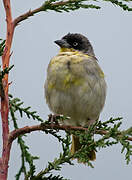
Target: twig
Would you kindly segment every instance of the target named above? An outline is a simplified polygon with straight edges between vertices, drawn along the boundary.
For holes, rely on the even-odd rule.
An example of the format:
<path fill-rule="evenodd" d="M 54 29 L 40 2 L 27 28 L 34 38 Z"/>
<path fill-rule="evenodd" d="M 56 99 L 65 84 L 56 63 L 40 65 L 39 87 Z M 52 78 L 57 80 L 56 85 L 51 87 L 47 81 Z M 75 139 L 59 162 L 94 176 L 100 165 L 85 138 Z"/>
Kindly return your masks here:
<path fill-rule="evenodd" d="M 9 136 L 9 143 L 13 143 L 11 142 L 16 139 L 18 136 L 33 132 L 34 131 L 43 131 L 47 129 L 51 129 L 64 130 L 75 130 L 86 131 L 87 129 L 87 128 L 72 126 L 63 125 L 55 124 L 47 124 L 43 123 L 43 124 L 31 126 L 26 126 L 22 128 L 20 128 L 11 132 Z M 108 132 L 103 130 L 97 130 L 96 129 L 95 134 L 105 135 L 109 133 Z M 127 140 L 132 141 L 132 137 L 127 137 Z M 121 135 L 121 132 L 119 132 L 119 135 Z"/>
<path fill-rule="evenodd" d="M 46 4 L 44 4 L 38 8 L 35 9 L 31 11 L 30 9 L 28 12 L 27 12 L 21 15 L 15 19 L 14 20 L 13 24 L 14 22 L 14 26 L 16 26 L 22 21 L 28 18 L 29 17 L 33 16 L 33 15 L 42 11 L 46 11 L 48 8 L 46 10 L 45 6 L 46 8 Z M 77 1 L 75 0 L 69 0 L 65 1 L 61 1 L 53 3 L 50 4 L 54 7 L 57 6 L 61 6 L 65 5 L 70 2 L 70 3 L 75 2 Z"/>

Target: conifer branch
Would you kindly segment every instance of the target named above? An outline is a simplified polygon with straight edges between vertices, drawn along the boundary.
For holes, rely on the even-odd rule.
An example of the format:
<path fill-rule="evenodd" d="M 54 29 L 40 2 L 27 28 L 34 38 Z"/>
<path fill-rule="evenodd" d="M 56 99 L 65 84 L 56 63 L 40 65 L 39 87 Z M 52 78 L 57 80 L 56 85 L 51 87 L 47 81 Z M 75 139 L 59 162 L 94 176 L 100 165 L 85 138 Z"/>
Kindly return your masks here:
<path fill-rule="evenodd" d="M 18 98 L 13 98 L 13 97 L 10 93 L 9 95 L 10 99 L 9 100 L 10 107 L 12 107 L 14 112 L 19 111 L 21 119 L 23 116 L 23 114 L 27 114 L 26 115 L 29 119 L 32 118 L 34 120 L 36 120 L 40 122 L 44 122 L 43 121 L 40 117 L 39 114 L 38 116 L 36 111 L 30 111 L 31 107 L 30 106 L 26 107 L 22 107 L 22 106 L 24 103 Z"/>
<path fill-rule="evenodd" d="M 72 160 L 73 157 L 70 152 L 69 146 L 71 143 L 70 135 L 68 134 L 67 133 L 66 138 L 63 139 L 62 146 L 63 151 L 64 152 L 60 153 L 59 158 L 55 158 L 53 162 L 48 162 L 48 166 L 43 170 L 35 176 L 34 176 L 32 180 L 42 179 L 43 178 L 47 178 L 44 176 L 52 172 L 52 170 L 60 171 L 62 167 L 62 165 L 68 163 L 66 164 L 73 165 L 74 165 L 71 160 Z"/>
<path fill-rule="evenodd" d="M 48 0 L 46 1 L 38 8 L 33 10 L 29 10 L 29 11 L 21 15 L 14 20 L 14 26 L 16 26 L 22 21 L 36 14 L 37 13 L 41 12 L 42 11 L 52 10 L 57 12 L 61 12 L 60 13 L 64 11 L 68 12 L 71 11 L 76 10 L 80 8 L 93 8 L 100 9 L 100 7 L 95 5 L 91 5 L 83 4 L 81 3 L 85 0 L 68 0 L 64 1 L 52 0 Z"/>
<path fill-rule="evenodd" d="M 89 129 L 87 128 L 82 127 L 70 126 L 65 125 L 53 124 L 49 124 L 46 122 L 47 123 L 43 123 L 39 125 L 30 126 L 26 126 L 22 128 L 20 128 L 17 130 L 12 131 L 10 134 L 9 140 L 12 141 L 18 137 L 20 135 L 22 135 L 33 132 L 34 131 L 43 131 L 47 129 L 63 130 L 68 131 L 73 130 L 78 131 L 76 130 L 82 131 L 86 131 Z M 132 128 L 132 127 L 127 130 L 125 131 L 120 132 L 122 131 L 120 131 L 116 134 L 119 136 L 129 135 L 128 134 L 128 130 L 130 135 L 131 134 Z M 97 134 L 103 135 L 107 135 L 108 133 L 108 131 L 102 130 L 97 129 L 95 132 Z M 127 137 L 126 139 L 130 141 L 132 141 L 132 137 Z"/>
<path fill-rule="evenodd" d="M 21 166 L 17 174 L 16 175 L 16 180 L 19 180 L 20 177 L 23 172 L 25 177 L 29 176 L 32 177 L 33 177 L 34 173 L 35 173 L 35 169 L 34 160 L 38 159 L 39 157 L 34 156 L 33 157 L 29 151 L 29 147 L 25 144 L 25 142 L 22 137 L 21 135 L 19 136 L 18 137 L 17 141 L 20 147 L 21 153 Z M 13 122 L 15 130 L 19 129 L 17 122 L 17 117 L 16 119 L 14 111 L 13 106 L 10 106 L 10 112 Z M 27 162 L 29 165 L 29 171 L 27 171 L 26 164 Z M 11 143 L 9 139 L 9 144 L 12 144 L 12 141 Z"/>
<path fill-rule="evenodd" d="M 122 152 L 126 151 L 125 156 L 125 157 L 127 164 L 130 162 L 132 155 L 132 146 L 129 141 L 132 141 L 132 127 L 124 131 L 120 131 L 119 129 L 122 123 L 121 120 L 123 118 L 115 118 L 117 119 L 110 118 L 110 120 L 101 123 L 101 121 L 97 122 L 93 125 L 89 127 L 79 127 L 60 125 L 55 123 L 54 125 L 52 121 L 52 123 L 48 121 L 39 125 L 32 126 L 28 126 L 21 128 L 15 130 L 10 133 L 9 139 L 9 143 L 10 143 L 18 137 L 25 134 L 35 131 L 46 131 L 53 130 L 57 132 L 60 130 L 64 130 L 68 133 L 65 140 L 63 137 L 61 140 L 63 150 L 63 154 L 60 153 L 60 154 L 59 158 L 54 160 L 54 161 L 49 163 L 45 170 L 43 170 L 35 176 L 32 176 L 32 179 L 35 180 L 43 178 L 47 179 L 46 178 L 47 173 L 52 173 L 52 170 L 60 170 L 62 165 L 65 163 L 68 163 L 72 165 L 72 161 L 71 163 L 72 158 L 78 158 L 80 163 L 81 162 L 82 162 L 93 168 L 92 164 L 89 160 L 87 154 L 92 150 L 99 151 L 96 149 L 105 148 L 111 146 L 118 143 L 122 144 L 122 148 L 121 152 Z M 79 137 L 82 148 L 77 152 L 73 155 L 70 154 L 70 150 L 69 147 L 71 143 L 70 138 L 70 134 L 73 134 Z M 102 137 L 97 140 L 96 140 L 92 138 L 94 134 L 98 134 Z M 111 127 L 110 124 L 114 124 Z M 60 141 L 58 137 L 56 137 L 59 141 Z M 110 139 L 112 138 L 113 140 Z M 31 176 L 26 176 L 29 177 Z"/>
<path fill-rule="evenodd" d="M 92 9 L 100 9 L 101 7 L 95 4 L 89 4 L 89 0 L 61 0 L 63 1 L 55 0 L 48 0 L 44 2 L 40 7 L 33 10 L 30 10 L 16 18 L 13 23 L 14 25 L 15 26 L 16 26 L 21 22 L 38 13 L 43 11 L 44 12 L 50 10 L 55 11 L 61 13 L 65 11 L 66 12 L 68 12 L 80 9 L 80 8 L 87 9 L 91 8 Z M 125 0 L 120 1 L 116 0 L 103 0 L 101 1 L 106 1 L 112 3 L 114 5 L 118 6 L 124 10 L 128 11 L 132 11 L 132 7 L 129 7 L 126 3 L 131 2 L 131 0 L 127 1 Z M 97 3 L 97 1 L 94 1 L 94 3 Z M 123 1 L 125 2 L 124 4 Z"/>
<path fill-rule="evenodd" d="M 25 177 L 27 180 L 31 177 L 35 180 L 40 179 L 38 178 L 45 179 L 47 178 L 46 173 L 50 173 L 51 177 L 55 177 L 53 176 L 52 175 L 52 170 L 61 170 L 56 167 L 60 167 L 64 164 L 62 163 L 71 162 L 72 157 L 79 159 L 79 162 L 82 162 L 93 168 L 93 164 L 89 161 L 87 153 L 94 149 L 96 151 L 101 148 L 106 148 L 107 146 L 111 146 L 118 143 L 122 144 L 122 148 L 121 152 L 122 152 L 126 151 L 125 156 L 125 157 L 127 164 L 130 162 L 132 153 L 132 147 L 130 143 L 131 140 L 132 142 L 132 127 L 124 131 L 120 131 L 119 129 L 122 123 L 122 121 L 121 123 L 122 118 L 111 118 L 108 120 L 104 122 L 99 121 L 97 122 L 93 125 L 89 127 L 78 127 L 62 125 L 59 125 L 59 122 L 66 121 L 67 117 L 60 115 L 55 116 L 51 115 L 49 116 L 49 120 L 45 122 L 43 120 L 37 113 L 35 110 L 35 117 L 31 115 L 32 111 L 30 113 L 30 108 L 26 108 L 22 107 L 23 103 L 19 98 L 15 98 L 14 99 L 12 95 L 9 95 L 10 99 L 9 101 L 10 103 L 10 108 L 12 119 L 14 123 L 15 130 L 10 133 L 9 138 L 9 144 L 13 144 L 12 143 L 14 139 L 18 138 L 18 143 L 23 146 L 25 150 L 27 147 L 22 139 L 22 135 L 25 135 L 34 131 L 43 131 L 47 134 L 50 134 L 57 138 L 60 143 L 61 141 L 63 147 L 67 146 L 67 151 L 69 148 L 70 142 L 64 140 L 58 133 L 61 129 L 67 132 L 69 137 L 69 134 L 74 134 L 74 135 L 79 137 L 82 147 L 78 152 L 73 155 L 70 154 L 70 150 L 67 157 L 62 156 L 60 153 L 60 157 L 52 162 L 50 162 L 45 170 L 43 170 L 35 176 L 34 174 L 35 172 L 35 167 L 33 164 L 33 158 L 31 163 L 29 159 L 27 162 L 28 162 L 30 166 L 30 162 L 31 164 L 30 169 L 27 174 L 27 170 L 25 168 Z M 29 118 L 31 117 L 36 120 L 41 119 L 42 124 L 38 125 L 32 126 L 27 126 L 18 129 L 16 119 L 14 119 L 16 111 L 19 111 L 21 116 L 22 116 L 24 112 L 27 116 Z M 26 157 L 22 155 L 23 169 L 21 165 L 21 167 L 17 175 L 16 176 L 17 180 L 18 180 L 20 176 L 24 170 L 25 166 L 25 161 L 23 157 Z M 94 134 L 98 134 L 102 136 L 100 139 L 96 141 L 92 138 Z M 110 140 L 111 137 L 114 140 Z"/>

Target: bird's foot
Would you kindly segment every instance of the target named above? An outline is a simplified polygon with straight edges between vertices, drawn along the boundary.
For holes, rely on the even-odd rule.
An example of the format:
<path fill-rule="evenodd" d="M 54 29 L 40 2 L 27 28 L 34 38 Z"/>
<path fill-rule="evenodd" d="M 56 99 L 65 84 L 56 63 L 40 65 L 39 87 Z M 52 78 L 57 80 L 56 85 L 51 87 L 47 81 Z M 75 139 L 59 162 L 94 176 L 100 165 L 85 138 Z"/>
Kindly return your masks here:
<path fill-rule="evenodd" d="M 60 117 L 60 115 L 58 114 L 50 114 L 48 115 L 49 117 L 48 121 L 50 122 L 52 127 L 53 127 L 54 124 L 58 124 L 57 125 L 59 124 L 58 121 Z"/>

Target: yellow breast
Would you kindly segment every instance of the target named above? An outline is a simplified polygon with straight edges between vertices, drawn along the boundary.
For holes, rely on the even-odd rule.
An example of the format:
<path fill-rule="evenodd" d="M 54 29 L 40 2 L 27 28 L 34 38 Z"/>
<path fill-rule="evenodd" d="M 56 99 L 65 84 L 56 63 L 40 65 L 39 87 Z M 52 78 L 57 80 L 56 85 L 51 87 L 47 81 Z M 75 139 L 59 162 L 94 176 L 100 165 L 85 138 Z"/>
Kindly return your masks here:
<path fill-rule="evenodd" d="M 52 59 L 49 65 L 48 71 L 50 75 L 50 80 L 48 84 L 48 88 L 51 89 L 56 87 L 57 88 L 65 90 L 73 85 L 76 86 L 82 85 L 83 81 L 84 83 L 84 79 L 81 74 L 84 70 L 82 65 L 79 64 L 84 60 L 84 56 L 86 58 L 90 57 L 88 55 L 84 55 L 81 53 L 79 53 L 76 51 L 72 52 L 60 52 L 57 56 Z"/>
<path fill-rule="evenodd" d="M 58 55 L 51 59 L 48 69 L 48 74 L 49 78 L 48 83 L 48 88 L 49 90 L 54 88 L 60 90 L 66 90 L 74 86 L 81 86 L 88 81 L 94 84 L 94 82 L 96 78 L 93 79 L 93 74 L 96 70 L 96 75 L 94 75 L 99 77 L 97 78 L 104 78 L 104 74 L 101 69 L 98 65 L 96 59 L 93 59 L 89 56 L 80 52 L 76 51 L 72 51 L 68 52 L 63 50 Z M 87 73 L 86 69 L 90 69 L 88 71 Z M 87 78 L 88 76 L 89 80 Z M 89 72 L 89 76 L 88 74 Z"/>

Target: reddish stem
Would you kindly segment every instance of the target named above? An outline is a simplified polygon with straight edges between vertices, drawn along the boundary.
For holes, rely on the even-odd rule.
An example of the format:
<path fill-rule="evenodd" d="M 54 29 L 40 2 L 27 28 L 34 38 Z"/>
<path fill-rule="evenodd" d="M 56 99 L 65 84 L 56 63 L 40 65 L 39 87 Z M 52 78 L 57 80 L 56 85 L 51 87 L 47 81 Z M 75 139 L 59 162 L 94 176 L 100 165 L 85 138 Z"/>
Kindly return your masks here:
<path fill-rule="evenodd" d="M 2 150 L 2 156 L 0 159 L 0 180 L 6 180 L 7 178 L 8 168 L 8 164 L 10 155 L 10 151 L 12 142 L 9 141 L 9 130 L 8 121 L 9 107 L 8 90 L 9 86 L 8 79 L 8 74 L 6 74 L 3 79 L 2 81 L 4 92 L 4 96 L 1 97 L 1 110 L 2 128 L 3 145 Z M 19 24 L 18 23 L 22 21 L 36 13 L 43 11 L 43 6 L 32 11 L 30 11 L 20 16 L 13 21 L 12 19 L 11 6 L 10 0 L 3 0 L 3 2 L 6 14 L 7 30 L 6 37 L 6 41 L 4 50 L 2 58 L 2 65 L 4 70 L 7 67 L 9 67 L 10 56 L 12 41 L 15 27 Z M 65 2 L 58 2 L 56 3 L 54 3 L 53 6 L 57 5 L 58 3 L 61 5 L 65 4 L 63 3 Z"/>
<path fill-rule="evenodd" d="M 6 74 L 3 79 L 4 96 L 5 97 L 1 98 L 1 110 L 2 128 L 3 145 L 2 150 L 2 156 L 0 159 L 0 180 L 6 180 L 7 178 L 8 169 L 8 165 L 10 154 L 11 144 L 8 144 L 9 132 L 8 120 L 9 108 L 8 91 L 8 74 Z M 2 58 L 2 64 L 4 70 L 7 67 L 9 67 L 10 53 L 12 41 L 14 30 L 14 26 L 12 22 L 12 18 L 11 9 L 10 0 L 3 0 L 5 10 L 6 14 L 7 30 L 6 36 L 6 40 L 4 52 Z"/>
<path fill-rule="evenodd" d="M 10 131 L 9 140 L 9 144 L 13 142 L 12 141 L 16 139 L 18 136 L 33 132 L 34 131 L 43 131 L 47 129 L 66 130 L 64 131 L 74 130 L 87 131 L 87 128 L 75 126 L 60 125 L 58 124 L 39 124 L 41 125 L 27 126 L 26 126 L 22 128 L 20 128 L 11 132 Z M 97 130 L 96 129 L 95 134 L 106 135 L 110 132 L 103 130 Z M 132 141 L 132 137 L 127 137 L 127 140 Z M 119 132 L 119 136 L 122 135 L 122 132 Z"/>

